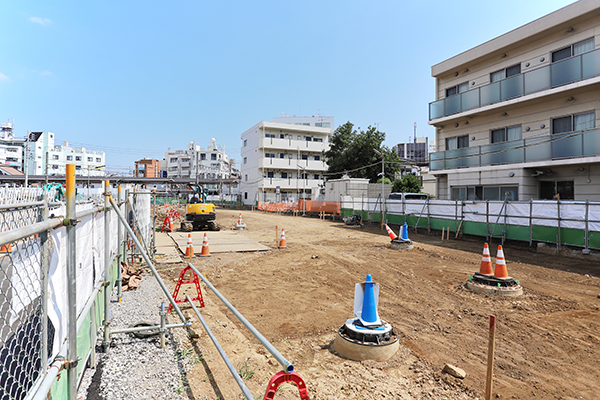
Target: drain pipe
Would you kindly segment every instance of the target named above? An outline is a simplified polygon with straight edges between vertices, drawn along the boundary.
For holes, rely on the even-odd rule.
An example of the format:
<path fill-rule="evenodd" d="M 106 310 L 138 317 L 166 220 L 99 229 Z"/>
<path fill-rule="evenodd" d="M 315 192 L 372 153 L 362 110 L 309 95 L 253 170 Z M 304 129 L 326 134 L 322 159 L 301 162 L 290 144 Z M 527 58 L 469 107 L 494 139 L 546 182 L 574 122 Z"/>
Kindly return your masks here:
<path fill-rule="evenodd" d="M 197 308 L 194 304 L 189 295 L 187 295 L 186 298 L 196 314 L 205 330 L 209 336 L 223 360 L 226 364 L 231 373 L 245 396 L 249 400 L 253 400 L 254 396 L 252 394 L 246 386 L 239 374 L 227 356 L 209 327 L 199 312 Z"/>
<path fill-rule="evenodd" d="M 182 322 L 186 323 L 187 321 L 182 312 L 165 285 L 154 266 L 149 257 L 142 247 L 138 239 L 127 222 L 123 215 L 120 211 L 118 206 L 112 196 L 109 196 L 109 199 L 118 217 L 128 233 L 134 243 L 140 251 L 144 259 L 151 271 L 154 276 L 157 280 L 161 288 L 167 297 L 167 298 L 177 313 Z"/>
<path fill-rule="evenodd" d="M 203 281 L 214 293 L 253 335 L 275 358 L 283 367 L 285 372 L 290 373 L 294 371 L 294 365 L 282 356 L 282 355 L 263 335 L 258 332 L 242 314 L 215 288 L 190 262 L 188 265 Z"/>

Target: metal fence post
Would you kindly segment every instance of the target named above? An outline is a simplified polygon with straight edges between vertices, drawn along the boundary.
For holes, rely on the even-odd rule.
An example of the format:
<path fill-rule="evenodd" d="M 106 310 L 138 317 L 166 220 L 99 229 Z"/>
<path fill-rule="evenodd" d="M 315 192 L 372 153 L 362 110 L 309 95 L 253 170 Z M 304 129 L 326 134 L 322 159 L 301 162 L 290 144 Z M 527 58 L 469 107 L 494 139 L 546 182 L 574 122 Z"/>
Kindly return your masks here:
<path fill-rule="evenodd" d="M 41 292 L 41 375 L 45 375 L 48 368 L 48 283 L 49 262 L 50 258 L 49 253 L 48 232 L 49 231 L 45 230 L 40 233 L 40 242 Z M 48 196 L 45 191 L 42 195 L 43 204 L 40 209 L 41 211 L 40 220 L 45 222 L 48 218 Z"/>
<path fill-rule="evenodd" d="M 533 240 L 532 223 L 533 205 L 533 199 L 530 199 L 530 204 L 529 223 L 529 244 L 531 248 Z"/>
<path fill-rule="evenodd" d="M 109 207 L 110 185 L 109 181 L 105 179 L 104 184 L 104 236 L 105 234 L 104 243 L 104 286 L 104 326 L 103 347 L 105 352 L 108 351 L 110 342 L 109 317 L 109 308 L 111 291 L 111 284 L 110 269 L 111 265 L 110 254 L 110 238 Z"/>
<path fill-rule="evenodd" d="M 585 217 L 585 248 L 583 252 L 585 254 L 589 254 L 589 200 L 586 200 Z"/>
<path fill-rule="evenodd" d="M 77 371 L 76 367 L 77 349 L 77 336 L 76 273 L 76 222 L 75 171 L 75 164 L 66 164 L 66 219 L 63 223 L 66 225 L 67 235 L 67 277 L 68 323 L 67 336 L 68 340 L 67 359 L 68 367 L 67 384 L 68 400 L 75 400 L 77 392 Z"/>
<path fill-rule="evenodd" d="M 560 204 L 560 199 L 558 199 L 557 202 L 557 227 L 558 225 L 557 234 L 557 251 L 561 250 L 560 249 L 562 240 L 561 239 L 561 223 Z"/>
<path fill-rule="evenodd" d="M 152 196 L 151 194 L 152 202 L 151 200 L 152 214 L 152 222 L 151 233 L 152 231 L 151 254 L 152 260 L 155 261 L 156 249 L 155 232 L 156 234 L 156 189 L 153 189 Z"/>
<path fill-rule="evenodd" d="M 121 224 L 117 223 L 118 227 L 117 228 L 118 245 L 117 264 L 118 277 L 117 280 L 117 291 L 118 301 L 121 302 L 122 292 L 122 274 L 121 261 L 123 261 L 122 249 L 123 235 L 123 230 Z M 117 198 L 117 204 L 120 208 L 121 197 L 122 197 L 121 185 L 118 185 Z"/>

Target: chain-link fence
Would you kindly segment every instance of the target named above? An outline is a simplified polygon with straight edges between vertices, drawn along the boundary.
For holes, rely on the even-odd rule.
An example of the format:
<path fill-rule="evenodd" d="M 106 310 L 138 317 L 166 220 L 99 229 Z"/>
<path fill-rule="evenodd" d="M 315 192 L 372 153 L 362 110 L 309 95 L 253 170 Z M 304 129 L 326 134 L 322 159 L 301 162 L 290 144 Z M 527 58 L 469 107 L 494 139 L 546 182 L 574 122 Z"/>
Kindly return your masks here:
<path fill-rule="evenodd" d="M 66 394 L 74 392 L 67 385 L 68 379 L 55 380 L 59 368 L 76 368 L 78 380 L 83 371 L 85 363 L 94 350 L 97 332 L 103 321 L 109 319 L 108 307 L 103 299 L 104 290 L 111 290 L 117 278 L 118 262 L 124 240 L 124 233 L 119 234 L 117 214 L 110 208 L 105 209 L 97 195 L 76 203 L 76 219 L 65 222 L 66 203 L 56 201 L 59 188 L 50 190 L 1 187 L 0 203 L 0 400 L 21 400 L 45 397 L 50 390 L 53 398 L 68 398 Z M 134 209 L 136 220 L 133 226 L 139 231 L 138 239 L 151 249 L 152 227 L 151 193 L 135 195 Z M 69 339 L 77 342 L 77 359 L 65 360 L 66 345 Z M 71 250 L 74 252 L 75 276 L 68 276 L 67 265 Z M 76 315 L 74 319 L 69 318 L 69 293 L 74 294 Z M 69 324 L 76 324 L 77 338 L 68 338 Z M 75 241 L 68 241 L 67 224 L 75 228 Z"/>

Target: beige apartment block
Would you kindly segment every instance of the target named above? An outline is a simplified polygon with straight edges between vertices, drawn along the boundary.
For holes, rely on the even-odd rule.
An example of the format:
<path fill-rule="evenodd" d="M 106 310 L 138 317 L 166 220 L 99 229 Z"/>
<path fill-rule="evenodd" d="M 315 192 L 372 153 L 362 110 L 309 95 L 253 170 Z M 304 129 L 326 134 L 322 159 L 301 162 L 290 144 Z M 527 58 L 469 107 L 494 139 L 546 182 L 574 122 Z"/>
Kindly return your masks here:
<path fill-rule="evenodd" d="M 439 199 L 494 200 L 513 200 L 548 199 L 600 201 L 600 0 L 581 0 L 433 66 L 432 75 L 436 81 L 436 101 L 429 104 L 430 124 L 436 128 L 436 152 L 430 154 L 430 173 L 437 179 L 437 193 Z"/>

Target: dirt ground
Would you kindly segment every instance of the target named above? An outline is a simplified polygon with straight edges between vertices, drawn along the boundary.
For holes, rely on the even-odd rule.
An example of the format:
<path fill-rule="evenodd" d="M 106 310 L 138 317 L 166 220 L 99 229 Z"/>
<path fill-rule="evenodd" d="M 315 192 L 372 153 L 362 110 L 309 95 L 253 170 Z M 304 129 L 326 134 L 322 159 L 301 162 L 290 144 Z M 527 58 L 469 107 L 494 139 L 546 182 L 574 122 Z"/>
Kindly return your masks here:
<path fill-rule="evenodd" d="M 508 399 L 600 399 L 600 257 L 578 258 L 539 253 L 527 247 L 507 244 L 504 249 L 509 274 L 520 281 L 525 294 L 514 299 L 474 293 L 463 287 L 468 277 L 479 270 L 483 242 L 482 238 L 466 238 L 441 241 L 440 236 L 410 233 L 415 249 L 399 251 L 389 249 L 389 236 L 376 224 L 357 229 L 345 227 L 340 221 L 241 211 L 248 230 L 239 233 L 271 247 L 275 245 L 275 227 L 284 227 L 288 249 L 261 252 L 214 254 L 209 258 L 194 257 L 193 262 L 215 286 L 295 367 L 306 383 L 310 399 L 467 399 L 484 398 L 490 314 L 497 316 L 496 348 L 493 398 Z M 367 273 L 380 285 L 379 315 L 393 326 L 400 339 L 400 350 L 387 362 L 344 360 L 329 350 L 337 330 L 352 314 L 355 283 L 364 281 Z M 256 398 L 263 398 L 268 381 L 281 367 L 208 288 L 202 285 L 206 306 L 201 312 L 235 366 L 242 370 L 247 385 Z M 182 387 L 190 399 L 241 399 L 241 392 L 190 308 L 184 312 L 192 317 L 197 338 L 181 329 L 175 331 L 187 372 Z M 174 286 L 182 264 L 159 265 L 169 285 Z M 298 390 L 288 382 L 277 392 L 276 399 L 299 399 Z M 221 208 L 217 213 L 224 230 L 230 228 L 233 215 L 240 212 Z M 461 380 L 441 372 L 447 362 L 466 371 L 466 378 Z M 489 245 L 494 257 L 498 243 Z"/>

